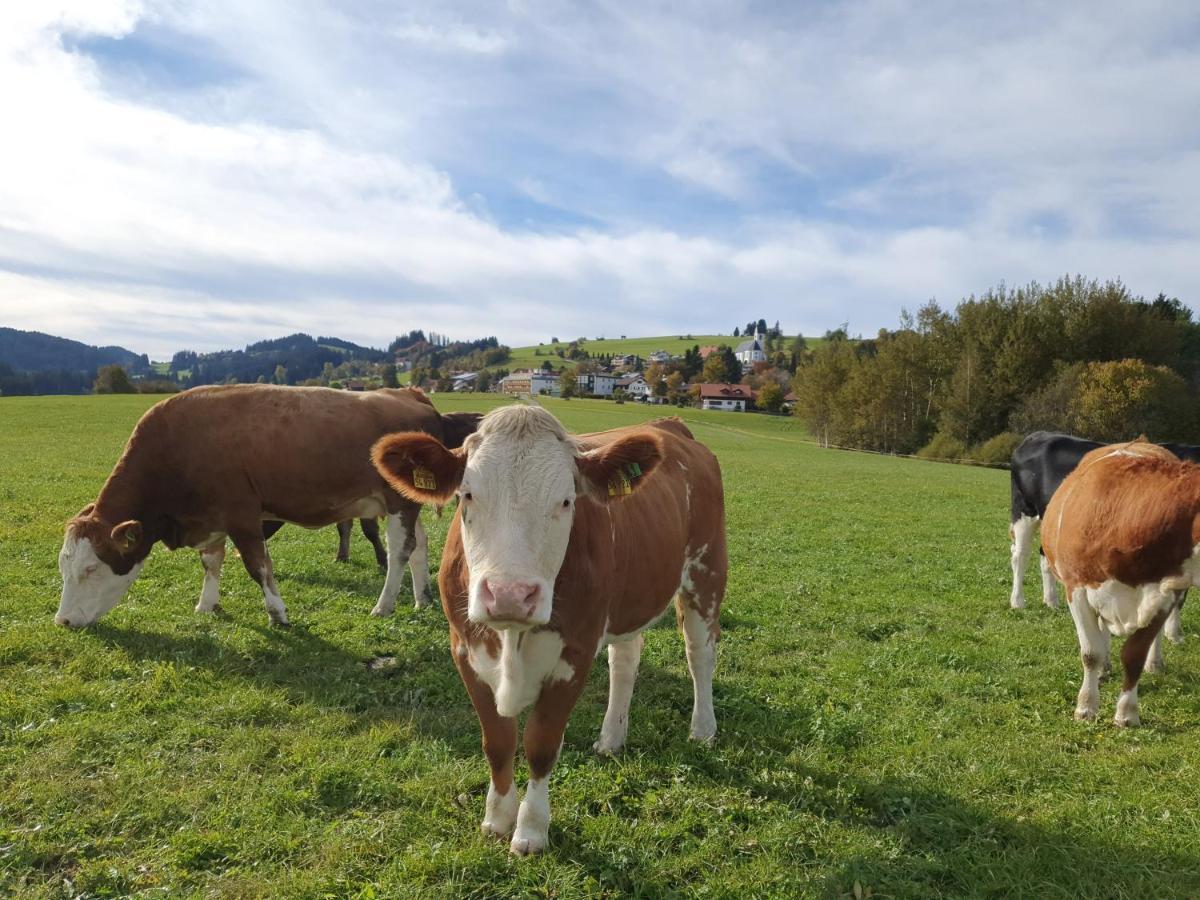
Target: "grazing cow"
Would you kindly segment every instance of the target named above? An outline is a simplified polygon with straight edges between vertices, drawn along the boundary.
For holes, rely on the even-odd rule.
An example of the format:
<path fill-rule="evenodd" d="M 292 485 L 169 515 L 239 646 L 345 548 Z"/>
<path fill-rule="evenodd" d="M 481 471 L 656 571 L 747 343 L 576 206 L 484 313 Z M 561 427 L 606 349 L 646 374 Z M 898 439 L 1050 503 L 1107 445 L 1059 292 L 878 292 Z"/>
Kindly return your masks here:
<path fill-rule="evenodd" d="M 491 777 L 482 829 L 488 835 L 511 837 L 511 852 L 522 855 L 541 851 L 546 845 L 550 818 L 548 779 L 560 750 L 567 722 L 599 649 L 608 643 L 610 680 L 608 707 L 595 749 L 604 755 L 618 752 L 626 738 L 631 697 L 643 643 L 642 631 L 658 618 L 674 598 L 694 689 L 691 738 L 709 741 L 715 734 L 712 683 L 727 562 L 722 484 L 717 460 L 676 418 L 573 438 L 545 409 L 513 405 L 490 412 L 456 453 L 424 434 L 396 434 L 380 441 L 373 453 L 376 465 L 398 491 L 418 502 L 443 503 L 456 493 L 460 501 L 447 538 L 440 575 L 442 602 L 449 623 L 452 655 L 480 720 Z M 513 776 L 518 714 L 530 707 L 523 740 L 531 778 L 520 806 Z"/>
<path fill-rule="evenodd" d="M 1099 448 L 1088 453 L 1051 498 L 1043 520 L 1041 541 L 1052 571 L 1065 585 L 1078 636 L 1084 671 L 1075 717 L 1089 720 L 1098 713 L 1098 680 L 1109 654 L 1110 634 L 1128 636 L 1120 654 L 1125 678 L 1115 717 L 1117 726 L 1139 725 L 1137 686 L 1148 651 L 1170 613 L 1181 603 L 1183 593 L 1200 580 L 1200 467 L 1178 459 L 1164 448 L 1141 440 Z"/>
<path fill-rule="evenodd" d="M 220 570 L 227 537 L 232 539 L 248 572 L 262 589 L 270 621 L 285 626 L 288 621 L 263 536 L 264 521 L 283 521 L 316 528 L 352 518 L 386 515 L 389 553 L 387 577 L 373 615 L 392 613 L 407 561 L 411 567 L 417 607 L 428 604 L 427 538 L 419 520 L 420 506 L 393 491 L 371 464 L 370 448 L 380 437 L 398 430 L 419 430 L 453 444 L 474 429 L 478 414 L 440 415 L 421 391 L 397 389 L 355 393 L 319 388 L 237 385 L 189 389 L 157 404 L 143 415 L 96 501 L 68 523 L 59 562 L 64 586 L 56 622 L 76 628 L 90 624 L 118 603 L 140 571 L 153 545 L 161 540 L 169 549 L 198 548 L 206 574 L 197 611 L 210 612 L 217 608 Z"/>

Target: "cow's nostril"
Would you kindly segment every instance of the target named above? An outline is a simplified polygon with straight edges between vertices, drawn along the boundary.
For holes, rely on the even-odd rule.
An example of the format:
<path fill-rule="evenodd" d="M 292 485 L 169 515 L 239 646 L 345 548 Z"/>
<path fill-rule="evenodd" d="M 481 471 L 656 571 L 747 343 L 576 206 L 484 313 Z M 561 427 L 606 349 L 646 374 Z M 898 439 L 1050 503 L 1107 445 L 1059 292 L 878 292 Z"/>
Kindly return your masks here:
<path fill-rule="evenodd" d="M 69 619 L 62 617 L 57 617 L 56 621 L 60 626 L 69 627 L 70 623 Z"/>

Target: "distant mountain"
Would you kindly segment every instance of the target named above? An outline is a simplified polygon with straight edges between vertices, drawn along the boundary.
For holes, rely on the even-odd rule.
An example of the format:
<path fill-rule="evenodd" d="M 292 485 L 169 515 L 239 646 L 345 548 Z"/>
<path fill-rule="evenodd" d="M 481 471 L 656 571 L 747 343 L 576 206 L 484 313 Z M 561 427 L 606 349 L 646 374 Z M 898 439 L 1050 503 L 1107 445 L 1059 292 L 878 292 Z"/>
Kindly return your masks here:
<path fill-rule="evenodd" d="M 224 382 L 233 379 L 245 383 L 263 378 L 273 381 L 278 367 L 282 367 L 290 384 L 320 376 L 326 364 L 336 367 L 345 363 L 356 362 L 366 364 L 381 362 L 391 357 L 386 351 L 357 345 L 339 338 L 322 336 L 315 339 L 308 334 L 299 333 L 288 336 L 249 344 L 244 350 L 230 350 L 202 353 L 184 350 L 174 355 L 168 368 L 168 374 L 186 386 Z"/>
<path fill-rule="evenodd" d="M 101 365 L 120 364 L 136 375 L 149 372 L 150 362 L 146 355 L 139 355 L 119 346 L 98 347 L 44 333 L 0 327 L 0 364 L 15 372 L 61 372 L 82 373 L 92 377 Z"/>

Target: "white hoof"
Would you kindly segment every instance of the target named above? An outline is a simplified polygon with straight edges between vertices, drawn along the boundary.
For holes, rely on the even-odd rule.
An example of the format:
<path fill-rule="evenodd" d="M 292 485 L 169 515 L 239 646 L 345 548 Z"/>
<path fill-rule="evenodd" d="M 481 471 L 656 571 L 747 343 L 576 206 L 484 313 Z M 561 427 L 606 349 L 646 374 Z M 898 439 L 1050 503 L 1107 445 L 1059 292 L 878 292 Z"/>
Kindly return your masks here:
<path fill-rule="evenodd" d="M 519 828 L 513 837 L 510 848 L 511 853 L 518 856 L 527 856 L 543 852 L 548 842 L 548 833 L 529 829 L 523 829 Z"/>
<path fill-rule="evenodd" d="M 1091 721 L 1095 719 L 1097 714 L 1097 710 L 1084 707 L 1077 707 L 1074 713 L 1074 719 L 1081 721 Z"/>
<path fill-rule="evenodd" d="M 385 618 L 394 614 L 394 604 L 385 605 L 381 603 L 377 603 L 370 613 L 371 617 Z"/>
<path fill-rule="evenodd" d="M 1013 609 L 1024 609 L 1026 606 L 1025 598 L 1021 595 L 1013 595 L 1010 600 L 1010 607 Z"/>

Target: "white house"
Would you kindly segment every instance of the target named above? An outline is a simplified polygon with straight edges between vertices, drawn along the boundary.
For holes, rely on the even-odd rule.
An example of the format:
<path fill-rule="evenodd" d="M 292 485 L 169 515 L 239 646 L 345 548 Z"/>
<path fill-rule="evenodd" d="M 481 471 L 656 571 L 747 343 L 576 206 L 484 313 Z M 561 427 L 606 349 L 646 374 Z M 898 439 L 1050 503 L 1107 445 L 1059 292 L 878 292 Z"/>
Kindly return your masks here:
<path fill-rule="evenodd" d="M 659 349 L 649 354 L 648 360 L 653 363 L 661 363 L 668 362 L 672 358 L 671 354 L 664 350 Z"/>
<path fill-rule="evenodd" d="M 756 332 L 752 339 L 741 342 L 735 350 L 735 357 L 744 365 L 767 360 L 764 337 Z"/>
<path fill-rule="evenodd" d="M 751 390 L 747 385 L 739 384 L 719 384 L 700 384 L 700 391 L 701 404 L 703 409 L 738 411 L 745 411 L 748 403 L 754 399 Z"/>
<path fill-rule="evenodd" d="M 614 387 L 622 389 L 627 395 L 635 399 L 644 399 L 652 393 L 651 387 L 642 374 L 638 374 L 631 376 L 621 378 L 616 381 Z"/>
<path fill-rule="evenodd" d="M 478 377 L 478 373 L 474 372 L 461 373 L 451 376 L 452 390 L 456 392 L 468 392 L 474 390 L 476 381 Z"/>
<path fill-rule="evenodd" d="M 576 376 L 580 392 L 587 395 L 600 396 L 612 396 L 617 383 L 618 376 L 606 373 L 589 373 Z"/>

